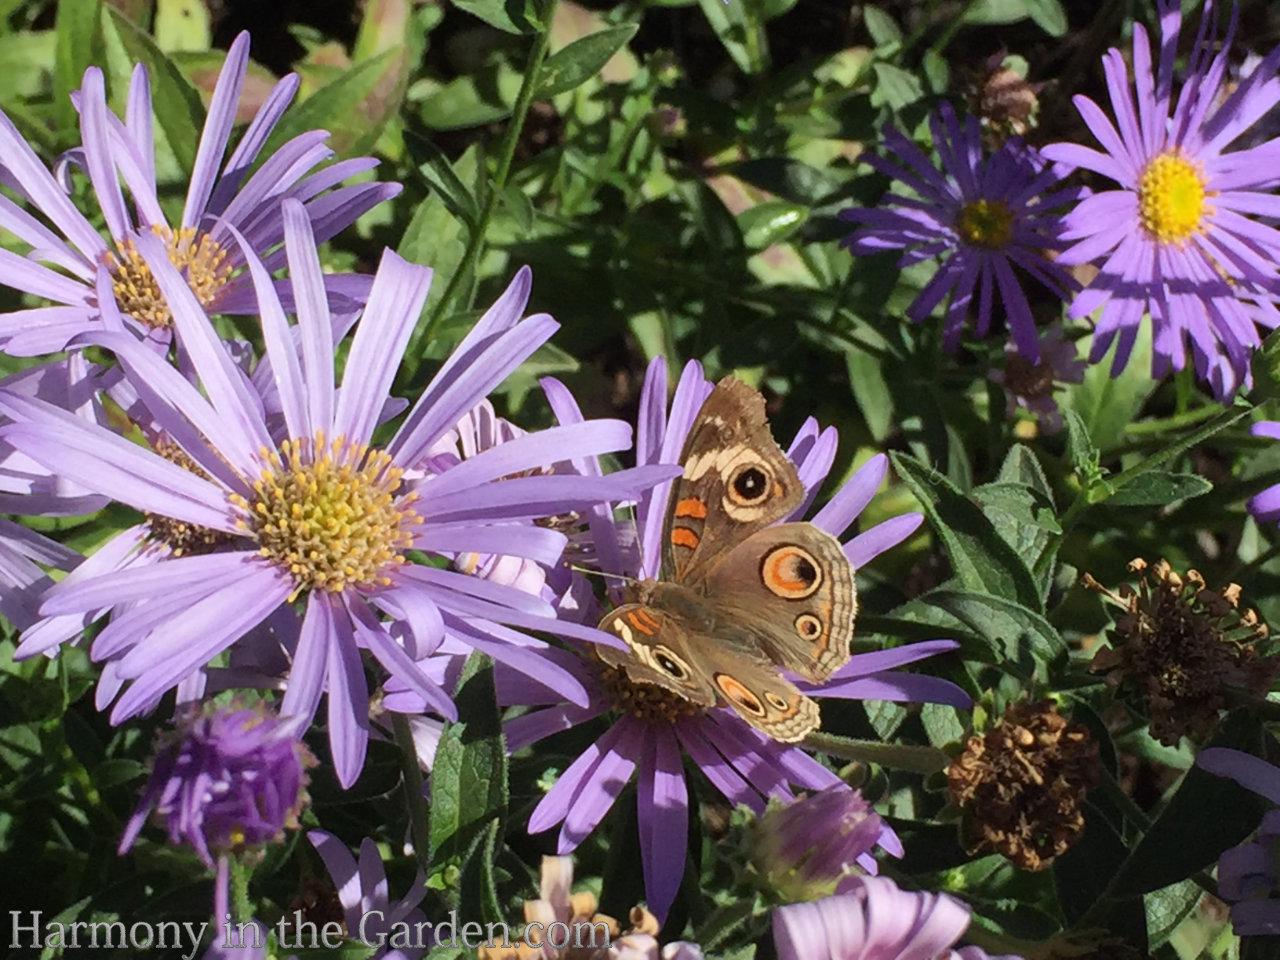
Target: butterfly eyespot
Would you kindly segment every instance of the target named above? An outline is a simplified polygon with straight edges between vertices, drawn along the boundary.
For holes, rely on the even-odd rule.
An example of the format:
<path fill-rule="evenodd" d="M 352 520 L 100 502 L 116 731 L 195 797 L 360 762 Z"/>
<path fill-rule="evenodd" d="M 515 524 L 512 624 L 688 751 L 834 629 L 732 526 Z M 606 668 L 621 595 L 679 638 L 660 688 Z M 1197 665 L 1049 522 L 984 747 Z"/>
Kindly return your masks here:
<path fill-rule="evenodd" d="M 800 614 L 795 620 L 794 624 L 798 634 L 803 638 L 811 640 L 820 636 L 823 630 L 823 623 L 815 614 Z"/>
<path fill-rule="evenodd" d="M 761 562 L 761 578 L 766 587 L 776 595 L 788 599 L 804 599 L 815 593 L 822 586 L 823 578 L 820 564 L 812 554 L 796 545 L 782 545 L 767 553 Z M 796 629 L 801 629 L 798 619 Z"/>
<path fill-rule="evenodd" d="M 658 650 L 653 655 L 653 661 L 658 668 L 674 678 L 680 680 L 687 679 L 688 671 L 684 664 L 668 652 L 663 650 Z"/>
<path fill-rule="evenodd" d="M 766 691 L 765 698 L 774 709 L 780 711 L 787 711 L 790 706 L 786 700 L 771 691 Z"/>
<path fill-rule="evenodd" d="M 759 464 L 748 464 L 740 467 L 732 474 L 728 486 L 730 496 L 734 503 L 740 506 L 749 506 L 758 503 L 768 496 L 772 486 L 769 475 Z"/>
<path fill-rule="evenodd" d="M 758 697 L 737 680 L 726 674 L 716 674 L 714 678 L 716 684 L 720 691 L 733 706 L 755 716 L 762 717 L 766 714 L 765 708 Z"/>

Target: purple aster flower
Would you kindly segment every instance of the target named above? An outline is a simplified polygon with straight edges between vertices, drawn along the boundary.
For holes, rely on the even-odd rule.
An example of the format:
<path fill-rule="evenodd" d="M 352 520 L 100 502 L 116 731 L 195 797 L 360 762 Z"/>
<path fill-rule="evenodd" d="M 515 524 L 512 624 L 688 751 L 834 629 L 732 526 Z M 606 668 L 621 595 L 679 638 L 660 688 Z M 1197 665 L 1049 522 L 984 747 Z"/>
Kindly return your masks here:
<path fill-rule="evenodd" d="M 1045 147 L 1045 157 L 1111 178 L 1119 188 L 1095 193 L 1066 215 L 1063 239 L 1074 242 L 1058 257 L 1064 266 L 1101 260 L 1100 273 L 1069 307 L 1070 317 L 1083 317 L 1100 308 L 1090 360 L 1097 363 L 1119 338 L 1112 373 L 1127 364 L 1144 313 L 1152 317 L 1155 376 L 1184 367 L 1189 350 L 1197 373 L 1221 399 L 1249 380 L 1249 358 L 1260 342 L 1259 326 L 1274 327 L 1280 319 L 1274 304 L 1280 232 L 1249 217 L 1280 215 L 1280 202 L 1273 194 L 1280 141 L 1273 139 L 1245 149 L 1227 149 L 1280 100 L 1280 47 L 1228 94 L 1226 86 L 1232 27 L 1220 45 L 1213 34 L 1214 8 L 1207 1 L 1181 89 L 1175 93 L 1174 67 L 1182 18 L 1178 0 L 1159 0 L 1160 44 L 1153 52 L 1143 25 L 1133 24 L 1132 85 L 1123 54 L 1113 47 L 1102 59 L 1115 123 L 1090 99 L 1077 95 L 1073 101 L 1104 152 L 1067 142 Z"/>
<path fill-rule="evenodd" d="M 264 844 L 282 842 L 285 829 L 296 829 L 298 814 L 307 801 L 305 769 L 315 763 L 299 736 L 304 725 L 299 718 L 280 720 L 261 707 L 192 705 L 177 717 L 175 733 L 160 742 L 140 804 L 126 826 L 118 848 L 121 855 L 132 847 L 149 815 L 164 823 L 170 843 L 190 845 L 208 868 L 218 859 L 218 877 L 214 916 L 221 917 L 226 909 L 227 855 L 257 855 Z"/>
<path fill-rule="evenodd" d="M 908 316 L 917 322 L 927 318 L 946 297 L 943 344 L 950 351 L 958 346 L 962 324 L 978 291 L 976 334 L 987 336 L 997 295 L 1017 350 L 1032 363 L 1039 363 L 1039 345 L 1031 309 L 1014 267 L 1019 268 L 1063 299 L 1076 287 L 1069 273 L 1046 253 L 1061 248 L 1059 207 L 1079 195 L 1072 187 L 1050 191 L 1061 176 L 1016 136 L 985 157 L 979 123 L 972 115 L 959 120 L 950 106 L 944 103 L 930 119 L 934 146 L 941 158 L 942 171 L 914 144 L 891 126 L 884 129 L 885 144 L 894 160 L 866 155 L 862 158 L 875 169 L 905 184 L 915 195 L 887 194 L 876 208 L 853 208 L 842 211 L 839 218 L 863 224 L 841 242 L 857 255 L 902 248 L 901 266 L 941 257 L 940 268 L 907 309 Z"/>
<path fill-rule="evenodd" d="M 1012 344 L 1005 344 L 1004 367 L 988 370 L 988 380 L 1004 385 L 1007 399 L 1006 418 L 1015 418 L 1019 408 L 1037 416 L 1042 432 L 1048 435 L 1059 433 L 1063 426 L 1063 418 L 1053 395 L 1057 384 L 1082 382 L 1087 364 L 1078 358 L 1075 342 L 1065 338 L 1060 324 L 1054 323 L 1040 333 L 1039 348 L 1040 362 L 1033 364 L 1021 355 Z"/>
<path fill-rule="evenodd" d="M 367 837 L 362 840 L 358 862 L 338 838 L 322 830 L 311 830 L 307 836 L 325 863 L 341 903 L 348 938 L 361 940 L 368 946 L 377 948 L 369 956 L 369 960 L 417 960 L 430 944 L 430 928 L 419 905 L 426 893 L 425 877 L 420 869 L 403 898 L 393 902 L 390 896 L 386 872 L 374 841 Z M 281 944 L 286 948 L 311 946 L 310 940 Z"/>
<path fill-rule="evenodd" d="M 779 960 L 963 960 L 988 960 L 988 955 L 978 947 L 951 949 L 969 925 L 970 911 L 963 903 L 945 894 L 902 890 L 890 878 L 860 875 L 851 879 L 848 891 L 813 902 L 793 904 L 776 909 L 773 914 L 774 938 Z M 1007 955 L 993 960 L 1018 960 L 1015 956 Z"/>
<path fill-rule="evenodd" d="M 0 314 L 0 345 L 12 355 L 33 355 L 60 350 L 77 335 L 105 322 L 122 324 L 139 335 L 167 345 L 173 316 L 137 243 L 139 236 L 155 237 L 196 298 L 211 313 L 256 313 L 257 295 L 245 267 L 247 250 L 261 255 L 269 272 L 284 266 L 280 204 L 286 197 L 302 201 L 318 241 L 328 239 L 376 204 L 399 193 L 399 184 L 371 182 L 341 186 L 343 180 L 377 165 L 372 158 L 351 158 L 316 169 L 333 154 L 323 143 L 328 133 L 316 129 L 297 135 L 259 163 L 259 155 L 298 87 L 295 74 L 276 83 L 230 155 L 225 157 L 248 62 L 249 37 L 242 32 L 230 47 L 214 91 L 199 143 L 180 220 L 171 224 L 159 203 L 150 87 L 144 66 L 134 68 L 123 120 L 108 110 L 102 71 L 89 67 L 74 101 L 80 113 L 81 145 L 59 164 L 61 175 L 72 162 L 86 172 L 108 234 L 107 240 L 72 203 L 58 179 L 41 161 L 8 118 L 0 112 L 0 153 L 4 158 L 5 181 L 47 219 L 46 223 L 7 199 L 0 198 L 0 226 L 31 247 L 26 256 L 0 248 L 6 285 L 47 300 L 53 305 Z M 369 280 L 364 276 L 331 276 L 324 285 L 336 305 L 364 300 Z M 104 313 L 105 301 L 115 304 L 110 320 Z"/>
<path fill-rule="evenodd" d="M 882 842 L 887 830 L 884 823 L 860 792 L 842 784 L 824 789 L 787 804 L 771 801 L 764 815 L 752 824 L 749 840 L 753 863 L 771 887 L 786 901 L 812 900 L 836 892 L 838 884 L 861 869 L 876 872 L 872 850 Z"/>
<path fill-rule="evenodd" d="M 746 724 L 726 706 L 705 710 L 648 686 L 633 685 L 620 673 L 569 651 L 545 652 L 575 674 L 591 696 L 586 707 L 567 703 L 534 677 L 498 672 L 498 696 L 501 703 L 534 708 L 505 724 L 508 746 L 513 751 L 557 732 L 609 713 L 612 722 L 599 738 L 570 764 L 530 816 L 529 831 L 534 834 L 560 824 L 558 853 L 569 853 L 599 824 L 631 779 L 635 777 L 643 872 L 649 908 L 662 919 L 672 903 L 684 872 L 689 801 L 682 756 L 685 752 L 732 804 L 744 804 L 760 815 L 769 796 L 792 800 L 794 788 L 818 790 L 839 785 L 839 778 L 799 748 L 774 741 Z M 801 689 L 815 695 L 859 699 L 930 700 L 968 706 L 969 698 L 956 686 L 938 678 L 891 673 L 891 668 L 955 647 L 955 642 L 941 639 L 854 656 L 821 687 L 802 683 Z M 667 415 L 665 361 L 659 357 L 650 365 L 641 399 L 636 451 L 637 464 L 676 464 L 694 416 L 711 387 L 695 362 L 686 366 Z M 670 481 L 645 492 L 638 501 L 634 531 L 598 509 L 589 516 L 598 563 L 605 571 L 640 578 L 656 576 L 663 512 Z M 883 455 L 865 464 L 811 521 L 839 536 L 872 498 L 886 470 Z M 819 431 L 812 418 L 802 428 L 788 451 L 810 496 L 796 511 L 801 516 L 835 458 L 835 430 Z M 859 566 L 908 536 L 923 520 L 918 513 L 887 520 L 847 541 L 844 552 Z M 582 418 L 567 392 L 549 385 L 552 408 L 562 424 Z M 897 837 L 886 828 L 880 842 L 893 855 L 902 855 Z M 582 472 L 599 469 L 583 461 Z"/>
<path fill-rule="evenodd" d="M 1239 936 L 1280 935 L 1280 868 L 1276 853 L 1280 846 L 1280 808 L 1265 813 L 1254 839 L 1222 852 L 1218 862 L 1218 895 L 1229 903 L 1233 930 Z M 1216 775 L 1228 777 L 1247 789 L 1280 806 L 1280 768 L 1247 753 L 1227 748 L 1214 747 L 1201 750 L 1196 756 L 1196 765 Z"/>
<path fill-rule="evenodd" d="M 538 674 L 570 701 L 587 702 L 586 692 L 570 675 L 529 652 L 541 643 L 499 624 L 569 632 L 585 639 L 615 641 L 597 629 L 556 621 L 551 604 L 514 588 L 409 560 L 407 551 L 495 551 L 556 563 L 565 544 L 564 534 L 534 525 L 533 519 L 603 501 L 629 499 L 673 470 L 650 467 L 599 477 L 568 475 L 511 477 L 534 466 L 626 448 L 632 431 L 620 421 L 587 421 L 528 435 L 436 473 L 423 464 L 433 444 L 553 333 L 558 324 L 546 314 L 521 319 L 531 283 L 526 269 L 470 331 L 419 397 L 384 450 L 369 445 L 399 363 L 426 297 L 432 271 L 385 254 L 346 357 L 342 384 L 335 383 L 332 326 L 308 215 L 299 202 L 286 199 L 282 207 L 297 327 L 291 327 L 263 263 L 245 246 L 246 264 L 259 293 L 263 338 L 281 400 L 287 436 L 277 440 L 268 428 L 261 402 L 230 358 L 208 317 L 156 237 L 140 236 L 137 243 L 169 305 L 199 388 L 132 335 L 103 329 L 94 341 L 110 348 L 165 437 L 148 449 L 36 399 L 0 392 L 0 411 L 17 420 L 0 428 L 0 438 L 56 473 L 147 514 L 146 526 L 111 542 L 113 553 L 102 565 L 88 561 L 47 593 L 41 612 L 65 623 L 111 610 L 113 620 L 93 640 L 92 658 L 108 661 L 102 681 L 122 691 L 111 714 L 115 723 L 154 707 L 165 693 L 254 631 L 274 625 L 289 663 L 280 713 L 310 719 L 327 691 L 330 742 L 339 780 L 347 786 L 359 775 L 368 739 L 367 693 L 360 651 L 366 648 L 388 672 L 404 678 L 433 711 L 456 718 L 451 699 L 415 664 L 447 636 Z M 18 650 L 23 657 L 61 642 L 59 632 L 37 627 Z M 297 599 L 304 610 L 292 636 L 287 629 Z M 159 556 L 138 560 L 159 544 Z"/>

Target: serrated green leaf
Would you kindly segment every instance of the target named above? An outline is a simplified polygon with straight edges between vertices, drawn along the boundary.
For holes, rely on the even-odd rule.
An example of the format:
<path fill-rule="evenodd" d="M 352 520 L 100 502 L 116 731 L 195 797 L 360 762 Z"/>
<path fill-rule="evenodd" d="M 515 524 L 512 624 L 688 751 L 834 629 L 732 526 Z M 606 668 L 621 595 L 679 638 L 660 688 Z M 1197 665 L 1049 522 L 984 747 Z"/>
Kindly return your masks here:
<path fill-rule="evenodd" d="M 924 90 L 918 78 L 913 74 L 894 65 L 883 62 L 877 62 L 871 66 L 877 80 L 871 95 L 871 106 L 887 105 L 894 110 L 899 110 L 921 99 L 924 95 Z"/>
<path fill-rule="evenodd" d="M 1065 408 L 1062 412 L 1067 430 L 1068 452 L 1075 471 L 1082 479 L 1089 476 L 1096 470 L 1099 460 L 1099 450 L 1093 442 L 1083 418 L 1074 410 Z"/>
<path fill-rule="evenodd" d="M 915 603 L 936 607 L 956 618 L 970 633 L 984 641 L 998 660 L 1024 663 L 1028 652 L 1041 662 L 1052 661 L 1065 652 L 1066 646 L 1057 630 L 1038 612 L 1009 599 L 982 592 L 941 587 L 916 598 Z"/>
<path fill-rule="evenodd" d="M 153 112 L 181 168 L 189 172 L 193 168 L 196 149 L 205 118 L 205 112 L 198 93 L 170 58 L 165 55 L 148 34 L 138 28 L 117 11 L 107 6 L 101 21 L 104 31 L 110 30 L 131 58 L 145 65 L 149 73 Z"/>
<path fill-rule="evenodd" d="M 537 99 L 548 98 L 574 89 L 598 73 L 615 53 L 626 45 L 635 34 L 639 24 L 632 23 L 602 30 L 573 41 L 547 58 L 540 73 L 536 95 Z"/>
<path fill-rule="evenodd" d="M 1166 887 L 1210 866 L 1223 851 L 1240 842 L 1255 829 L 1268 804 L 1264 799 L 1228 778 L 1215 775 L 1193 766 L 1117 873 L 1112 890 L 1114 896 L 1138 896 Z M 1234 748 L 1256 754 L 1262 751 L 1263 734 L 1256 719 L 1241 709 L 1232 713 L 1223 721 L 1210 745 Z"/>
<path fill-rule="evenodd" d="M 967 589 L 1011 600 L 1029 609 L 1038 610 L 1041 604 L 1040 591 L 1024 559 L 1004 539 L 974 501 L 967 497 L 941 474 L 912 457 L 894 451 L 890 456 L 899 476 L 915 495 L 942 542 L 961 585 Z"/>
<path fill-rule="evenodd" d="M 431 771 L 430 845 L 429 860 L 437 877 L 450 868 L 460 869 L 482 844 L 492 821 L 505 822 L 508 797 L 506 752 L 493 683 L 492 664 L 478 652 L 467 659 L 454 696 L 460 720 L 444 726 Z M 460 883 L 445 891 L 451 904 L 457 905 Z"/>
<path fill-rule="evenodd" d="M 1161 506 L 1177 501 L 1203 495 L 1212 491 L 1213 485 L 1206 479 L 1196 474 L 1161 471 L 1150 471 L 1136 477 L 1113 494 L 1106 502 L 1112 505 L 1143 506 Z"/>
<path fill-rule="evenodd" d="M 498 29 L 508 33 L 519 34 L 536 32 L 539 28 L 539 23 L 534 5 L 528 0 L 453 0 L 453 5 L 468 12 Z"/>

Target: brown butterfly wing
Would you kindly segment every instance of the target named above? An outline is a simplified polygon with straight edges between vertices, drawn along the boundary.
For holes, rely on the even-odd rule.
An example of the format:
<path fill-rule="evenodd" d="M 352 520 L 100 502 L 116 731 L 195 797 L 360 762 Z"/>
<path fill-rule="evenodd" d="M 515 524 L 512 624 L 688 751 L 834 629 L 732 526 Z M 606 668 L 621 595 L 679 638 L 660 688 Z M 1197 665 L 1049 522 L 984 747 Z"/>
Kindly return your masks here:
<path fill-rule="evenodd" d="M 677 582 L 694 583 L 702 579 L 724 553 L 752 534 L 785 517 L 802 502 L 804 491 L 796 469 L 774 440 L 767 424 L 764 400 L 760 393 L 736 378 L 726 377 L 717 384 L 696 415 L 680 459 L 685 471 L 673 483 L 663 535 L 664 577 Z"/>
<path fill-rule="evenodd" d="M 736 633 L 750 634 L 759 650 L 771 661 L 813 682 L 822 682 L 848 661 L 856 611 L 854 572 L 837 539 L 809 522 L 779 524 L 756 533 L 727 553 L 709 573 L 705 583 L 706 598 L 717 624 L 716 632 L 732 645 L 741 646 L 748 641 Z"/>

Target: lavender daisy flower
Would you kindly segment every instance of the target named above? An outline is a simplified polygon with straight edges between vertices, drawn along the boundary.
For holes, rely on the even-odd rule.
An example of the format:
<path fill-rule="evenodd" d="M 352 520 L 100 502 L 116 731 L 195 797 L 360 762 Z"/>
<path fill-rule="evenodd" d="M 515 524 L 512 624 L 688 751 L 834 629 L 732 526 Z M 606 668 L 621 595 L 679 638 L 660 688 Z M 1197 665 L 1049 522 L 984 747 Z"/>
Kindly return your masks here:
<path fill-rule="evenodd" d="M 159 202 L 150 87 L 144 66 L 134 68 L 123 120 L 108 110 L 102 72 L 90 67 L 74 100 L 80 112 L 81 146 L 65 157 L 56 173 L 73 163 L 86 171 L 109 236 L 106 240 L 68 198 L 58 178 L 47 169 L 10 120 L 0 112 L 0 153 L 4 158 L 7 185 L 19 191 L 49 223 L 0 197 L 0 226 L 31 247 L 26 256 L 0 248 L 5 284 L 53 304 L 0 315 L 0 345 L 12 355 L 34 355 L 60 350 L 77 335 L 105 322 L 104 302 L 114 303 L 113 320 L 156 342 L 168 344 L 173 316 L 137 243 L 139 236 L 154 236 L 197 300 L 210 313 L 256 313 L 257 299 L 251 278 L 243 269 L 247 249 L 259 253 L 270 272 L 284 265 L 280 203 L 286 197 L 302 201 L 318 241 L 330 238 L 376 204 L 399 193 L 398 183 L 339 184 L 376 164 L 372 158 L 347 159 L 316 170 L 332 154 L 320 129 L 299 134 L 259 163 L 259 154 L 299 86 L 294 74 L 275 84 L 233 151 L 224 161 L 248 62 L 249 36 L 241 33 L 229 49 L 210 102 L 180 219 L 171 224 Z M 368 290 L 367 276 L 331 276 L 324 283 L 336 306 L 362 301 Z M 238 236 L 247 242 L 243 249 L 232 240 Z"/>
<path fill-rule="evenodd" d="M 1042 432 L 1048 435 L 1059 433 L 1063 426 L 1063 418 L 1053 395 L 1058 383 L 1081 383 L 1087 364 L 1078 358 L 1075 342 L 1065 339 L 1061 325 L 1056 323 L 1043 330 L 1039 340 L 1040 362 L 1032 364 L 1009 343 L 1005 348 L 1004 367 L 988 370 L 988 380 L 1004 385 L 1006 394 L 1006 417 L 1012 420 L 1020 409 L 1035 415 L 1039 421 Z"/>
<path fill-rule="evenodd" d="M 773 914 L 774 938 L 779 960 L 918 960 L 923 957 L 938 960 L 989 960 L 987 953 L 978 947 L 951 949 L 969 925 L 970 911 L 963 903 L 945 894 L 901 890 L 891 879 L 874 876 L 853 877 L 850 891 L 813 902 L 793 904 L 776 909 Z M 991 960 L 1020 960 L 1012 954 Z"/>
<path fill-rule="evenodd" d="M 300 203 L 287 199 L 282 206 L 300 350 L 265 267 L 246 246 L 246 264 L 259 293 L 264 343 L 280 394 L 287 437 L 279 441 L 269 432 L 262 407 L 220 342 L 212 324 L 156 237 L 139 237 L 138 247 L 169 304 L 200 388 L 127 333 L 103 330 L 95 340 L 112 351 L 165 437 L 149 450 L 39 400 L 0 392 L 0 411 L 19 421 L 0 427 L 0 438 L 57 473 L 147 514 L 147 539 L 116 543 L 107 567 L 58 583 L 46 596 L 41 613 L 51 617 L 92 617 L 110 609 L 113 621 L 95 638 L 90 655 L 109 664 L 102 680 L 123 690 L 111 714 L 115 723 L 154 707 L 166 692 L 284 610 L 287 621 L 297 598 L 305 608 L 295 636 L 282 638 L 290 663 L 280 713 L 310 719 L 327 690 L 330 742 L 339 779 L 346 786 L 358 777 L 368 739 L 367 692 L 359 650 L 366 648 L 387 671 L 406 680 L 432 710 L 454 719 L 453 701 L 414 664 L 448 636 L 502 660 L 533 670 L 571 702 L 587 701 L 580 683 L 532 653 L 539 642 L 499 624 L 548 629 L 614 642 L 601 631 L 556 621 L 550 604 L 513 588 L 408 560 L 407 551 L 501 550 L 553 564 L 564 546 L 564 534 L 533 525 L 532 519 L 602 501 L 632 498 L 672 470 L 650 467 L 601 477 L 531 476 L 493 481 L 544 463 L 626 448 L 631 428 L 618 421 L 592 421 L 556 428 L 501 445 L 442 472 L 422 476 L 425 453 L 452 425 L 552 334 L 558 325 L 546 314 L 520 319 L 531 283 L 526 269 L 460 343 L 383 450 L 369 445 L 391 382 L 426 297 L 431 271 L 385 254 L 347 355 L 342 385 L 335 383 L 331 322 L 309 220 Z M 25 637 L 18 654 L 27 656 L 61 642 L 56 630 Z M 146 563 L 135 560 L 156 543 L 161 553 Z"/>
<path fill-rule="evenodd" d="M 126 825 L 118 850 L 122 854 L 132 847 L 149 815 L 165 825 L 170 843 L 190 845 L 207 867 L 213 868 L 217 859 L 218 880 L 215 889 L 215 917 L 221 917 L 226 910 L 227 858 L 230 854 L 256 856 L 264 844 L 282 842 L 285 829 L 296 829 L 298 814 L 307 801 L 305 769 L 315 762 L 298 736 L 305 725 L 298 719 L 280 720 L 260 708 L 207 706 L 192 706 L 176 718 L 176 731 L 159 745 L 139 807 Z"/>
<path fill-rule="evenodd" d="M 1274 853 L 1280 841 L 1280 808 L 1265 813 L 1254 839 L 1222 852 L 1218 862 L 1218 895 L 1229 903 L 1233 930 L 1239 936 L 1280 935 L 1280 900 L 1274 896 L 1280 891 L 1280 878 Z M 1242 751 L 1215 747 L 1202 750 L 1196 755 L 1196 764 L 1211 773 L 1228 777 L 1247 789 L 1280 806 L 1280 768 Z"/>
<path fill-rule="evenodd" d="M 1154 52 L 1142 24 L 1133 24 L 1132 87 L 1123 54 L 1113 47 L 1102 59 L 1115 123 L 1089 98 L 1077 95 L 1073 101 L 1104 152 L 1071 143 L 1051 144 L 1043 152 L 1051 160 L 1092 171 L 1116 182 L 1119 188 L 1095 193 L 1066 215 L 1064 239 L 1073 242 L 1058 258 L 1065 266 L 1102 260 L 1099 275 L 1073 300 L 1067 315 L 1081 318 L 1101 308 L 1089 361 L 1098 362 L 1118 339 L 1112 370 L 1116 373 L 1127 364 L 1144 313 L 1151 314 L 1155 376 L 1184 367 L 1189 350 L 1198 376 L 1222 399 L 1250 380 L 1248 359 L 1261 340 L 1257 325 L 1272 328 L 1280 321 L 1274 302 L 1280 231 L 1249 218 L 1249 214 L 1280 215 L 1280 203 L 1272 193 L 1280 141 L 1273 139 L 1245 149 L 1228 149 L 1280 100 L 1280 47 L 1228 94 L 1226 86 L 1232 26 L 1221 45 L 1213 35 L 1214 4 L 1206 3 L 1183 85 L 1175 97 L 1174 66 L 1182 17 L 1178 0 L 1159 0 L 1160 45 Z"/>
<path fill-rule="evenodd" d="M 662 919 L 672 903 L 684 872 L 689 800 L 681 754 L 686 753 L 733 805 L 744 804 L 761 815 L 770 796 L 791 800 L 795 789 L 818 790 L 839 785 L 839 778 L 800 749 L 773 740 L 750 727 L 726 707 L 705 710 L 653 686 L 631 683 L 622 672 L 566 651 L 546 652 L 578 677 L 591 696 L 586 707 L 566 703 L 535 678 L 499 673 L 499 701 L 534 708 L 505 724 L 508 747 L 514 751 L 559 731 L 611 713 L 610 727 L 565 770 L 531 815 L 528 831 L 535 834 L 559 825 L 558 853 L 569 853 L 598 825 L 633 777 L 637 780 L 637 804 L 643 872 L 649 908 Z M 856 655 L 822 687 L 801 686 L 814 695 L 859 699 L 928 700 L 967 705 L 968 697 L 956 686 L 936 678 L 891 673 L 892 668 L 957 646 L 942 639 Z M 696 412 L 711 388 L 696 362 L 686 366 L 667 416 L 665 361 L 658 357 L 649 368 L 642 396 L 636 447 L 638 464 L 676 464 Z M 664 505 L 670 486 L 669 481 L 643 493 L 636 507 L 637 530 L 620 529 L 604 511 L 590 516 L 597 557 L 602 569 L 636 578 L 656 576 Z M 841 534 L 870 500 L 886 471 L 883 455 L 863 466 L 812 520 L 831 533 Z M 835 430 L 821 431 L 811 419 L 801 430 L 789 452 L 811 497 L 835 459 Z M 844 548 L 851 561 L 858 566 L 909 536 L 923 520 L 918 513 L 894 518 L 853 537 Z M 552 407 L 562 424 L 581 418 L 566 391 L 551 390 Z M 879 841 L 891 854 L 902 855 L 897 836 L 886 828 Z"/>
<path fill-rule="evenodd" d="M 842 211 L 839 218 L 864 224 L 841 242 L 857 255 L 898 248 L 905 251 L 899 263 L 904 266 L 937 257 L 941 259 L 940 268 L 907 309 L 908 316 L 919 323 L 947 297 L 943 334 L 944 347 L 952 351 L 958 346 L 962 324 L 978 291 L 976 334 L 986 336 L 991 322 L 994 297 L 998 294 L 1012 339 L 1021 355 L 1034 364 L 1040 360 L 1035 321 L 1014 266 L 1064 299 L 1075 286 L 1068 272 L 1045 254 L 1060 248 L 1058 207 L 1079 195 L 1072 187 L 1051 191 L 1061 176 L 1015 136 L 984 158 L 980 125 L 972 115 L 959 120 L 950 106 L 944 103 L 930 119 L 934 145 L 943 163 L 941 172 L 917 146 L 891 126 L 883 130 L 887 150 L 898 161 L 866 155 L 862 158 L 875 169 L 905 184 L 914 196 L 889 193 L 876 208 L 853 208 Z"/>
<path fill-rule="evenodd" d="M 340 901 L 347 935 L 377 949 L 368 955 L 368 960 L 417 960 L 431 944 L 430 926 L 419 906 L 426 893 L 425 877 L 420 869 L 404 897 L 393 902 L 390 897 L 386 872 L 374 841 L 367 837 L 362 840 L 358 862 L 339 839 L 323 830 L 312 830 L 306 834 L 326 865 Z M 295 938 L 290 942 L 280 944 L 285 949 L 315 946 L 301 934 L 304 929 L 310 932 L 311 928 L 294 924 Z M 315 928 L 323 929 L 325 924 L 317 923 Z"/>
<path fill-rule="evenodd" d="M 771 801 L 763 817 L 753 823 L 748 836 L 753 862 L 760 874 L 785 902 L 812 900 L 836 892 L 837 884 L 861 868 L 873 872 L 876 865 L 871 851 L 885 838 L 886 826 L 859 791 L 840 784 L 787 804 Z"/>

